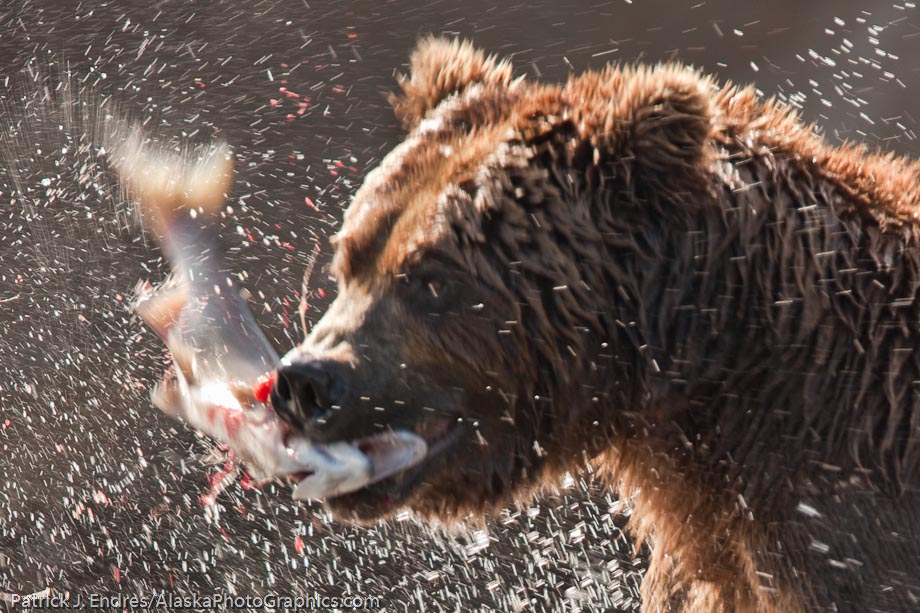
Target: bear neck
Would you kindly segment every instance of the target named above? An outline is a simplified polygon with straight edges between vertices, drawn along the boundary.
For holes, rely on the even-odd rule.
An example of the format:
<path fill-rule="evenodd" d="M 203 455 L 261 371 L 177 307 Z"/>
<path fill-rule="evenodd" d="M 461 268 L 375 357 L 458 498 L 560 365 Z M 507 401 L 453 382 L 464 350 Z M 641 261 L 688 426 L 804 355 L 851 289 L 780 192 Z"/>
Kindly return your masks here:
<path fill-rule="evenodd" d="M 819 167 L 791 150 L 740 144 L 738 139 L 716 135 L 705 165 L 649 175 L 638 172 L 629 160 L 592 161 L 589 151 L 549 163 L 539 207 L 529 211 L 555 246 L 566 250 L 567 262 L 553 265 L 556 275 L 533 275 L 532 285 L 539 287 L 541 315 L 553 332 L 535 334 L 545 354 L 541 369 L 557 387 L 545 391 L 567 405 L 576 441 L 585 441 L 585 429 L 659 449 L 699 472 L 733 484 L 733 492 L 762 501 L 765 510 L 780 506 L 789 481 L 807 473 L 816 492 L 839 488 L 842 474 L 894 490 L 918 482 L 916 442 L 911 443 L 912 382 L 920 379 L 920 361 L 912 356 L 920 334 L 909 318 L 916 316 L 913 298 L 920 283 L 920 260 L 915 249 L 903 249 L 915 234 L 880 230 L 878 220 L 866 215 L 844 177 L 823 175 Z M 879 430 L 885 433 L 881 448 L 869 440 Z M 587 437 L 603 449 L 603 436 Z M 529 194 L 537 179 L 525 177 Z M 827 468 L 814 477 L 814 464 Z M 865 423 L 859 430 L 845 424 Z"/>
<path fill-rule="evenodd" d="M 672 434 L 688 438 L 696 458 L 708 467 L 727 463 L 746 491 L 782 491 L 780 480 L 825 466 L 809 479 L 816 489 L 835 489 L 845 474 L 890 490 L 917 483 L 916 435 L 911 433 L 914 410 L 913 384 L 920 376 L 920 362 L 914 357 L 918 339 L 915 293 L 920 285 L 920 266 L 913 232 L 881 231 L 877 220 L 860 207 L 844 178 L 823 176 L 819 168 L 791 152 L 748 149 L 736 146 L 717 148 L 709 198 L 697 193 L 695 202 L 663 201 L 659 218 L 669 222 L 648 228 L 646 256 L 640 270 L 636 329 L 642 342 L 639 376 L 658 412 L 656 421 L 673 424 Z M 770 504 L 771 496 L 758 497 Z"/>

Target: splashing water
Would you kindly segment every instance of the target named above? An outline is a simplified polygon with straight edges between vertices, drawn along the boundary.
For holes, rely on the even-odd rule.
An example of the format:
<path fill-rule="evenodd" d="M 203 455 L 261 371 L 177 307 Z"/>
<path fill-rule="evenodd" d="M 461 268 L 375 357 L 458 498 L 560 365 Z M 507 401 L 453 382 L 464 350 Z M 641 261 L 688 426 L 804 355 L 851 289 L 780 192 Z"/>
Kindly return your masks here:
<path fill-rule="evenodd" d="M 232 594 L 277 592 L 379 595 L 386 602 L 463 602 L 501 610 L 517 610 L 535 598 L 547 602 L 589 602 L 616 610 L 636 609 L 641 567 L 621 529 L 624 519 L 615 500 L 590 483 L 570 481 L 565 489 L 539 505 L 509 511 L 493 522 L 465 527 L 429 527 L 414 522 L 408 513 L 369 529 L 336 525 L 319 506 L 291 502 L 289 491 L 274 484 L 258 487 L 240 473 L 221 447 L 160 415 L 149 405 L 148 392 L 169 358 L 129 309 L 132 288 L 139 278 L 165 278 L 169 268 L 139 224 L 109 165 L 108 151 L 125 133 L 124 113 L 113 101 L 81 86 L 79 77 L 65 72 L 51 77 L 31 74 L 19 107 L 7 105 L 2 116 L 17 119 L 2 143 L 4 209 L 1 261 L 9 267 L 2 279 L 2 354 L 17 357 L 0 363 L 0 402 L 5 409 L 0 439 L 0 467 L 8 477 L 0 496 L 0 590 L 8 594 L 53 591 L 144 592 L 163 589 L 185 594 L 225 590 Z M 299 270 L 305 270 L 300 294 L 302 325 L 306 328 L 326 298 L 321 287 L 311 292 L 317 262 L 325 258 L 319 237 L 308 242 Z M 234 235 L 247 241 L 270 228 L 245 203 L 246 193 L 223 210 L 224 237 L 234 255 Z M 250 256 L 250 271 L 237 279 L 256 296 L 267 279 Z M 272 305 L 261 294 L 261 315 L 272 314 Z M 187 139 L 171 145 L 178 151 L 190 147 Z"/>
<path fill-rule="evenodd" d="M 147 392 L 169 363 L 162 347 L 128 309 L 129 293 L 139 279 L 164 279 L 169 267 L 139 227 L 106 162 L 106 145 L 122 115 L 131 115 L 178 149 L 222 133 L 237 150 L 238 182 L 220 221 L 229 266 L 252 295 L 257 317 L 279 350 L 292 346 L 323 310 L 333 289 L 322 271 L 330 255 L 328 237 L 363 176 L 402 137 L 382 97 L 419 32 L 460 33 L 495 51 L 516 53 L 515 65 L 539 79 L 563 80 L 568 72 L 613 61 L 681 59 L 729 79 L 752 81 L 825 126 L 830 141 L 849 137 L 916 152 L 916 87 L 908 63 L 918 20 L 915 3 L 844 2 L 740 7 L 726 0 L 694 3 L 679 10 L 663 2 L 511 4 L 398 1 L 361 12 L 343 3 L 198 2 L 11 2 L 0 8 L 0 97 L 0 444 L 0 593 L 174 590 L 180 592 L 378 594 L 390 610 L 637 610 L 642 565 L 622 531 L 621 504 L 591 481 L 573 478 L 543 502 L 508 511 L 485 525 L 450 530 L 420 526 L 407 514 L 368 529 L 336 525 L 319 506 L 295 503 L 275 484 L 258 489 L 228 466 L 225 451 L 152 409 Z M 301 304 L 301 328 L 292 315 Z"/>

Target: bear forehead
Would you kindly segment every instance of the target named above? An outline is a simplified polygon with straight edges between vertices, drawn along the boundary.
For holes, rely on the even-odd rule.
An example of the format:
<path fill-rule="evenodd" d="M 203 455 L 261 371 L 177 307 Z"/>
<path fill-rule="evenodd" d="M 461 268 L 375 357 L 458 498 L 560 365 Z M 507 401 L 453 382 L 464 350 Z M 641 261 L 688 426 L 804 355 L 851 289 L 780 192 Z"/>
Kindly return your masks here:
<path fill-rule="evenodd" d="M 491 159 L 501 143 L 515 138 L 520 124 L 520 110 L 512 104 L 507 92 L 474 90 L 461 99 L 445 102 L 420 123 L 404 141 L 385 157 L 380 166 L 370 173 L 346 212 L 343 226 L 336 238 L 337 250 L 333 265 L 333 273 L 341 279 L 366 276 L 375 277 L 399 274 L 426 248 L 442 240 L 449 229 L 450 217 L 444 210 L 451 193 L 455 193 L 463 183 L 474 180 L 481 167 Z"/>

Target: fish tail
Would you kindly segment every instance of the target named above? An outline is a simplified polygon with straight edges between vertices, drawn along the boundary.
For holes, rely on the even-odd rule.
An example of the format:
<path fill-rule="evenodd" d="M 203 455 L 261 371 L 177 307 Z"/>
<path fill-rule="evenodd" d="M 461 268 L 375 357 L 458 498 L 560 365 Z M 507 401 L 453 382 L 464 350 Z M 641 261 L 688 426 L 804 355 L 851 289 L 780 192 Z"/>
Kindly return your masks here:
<path fill-rule="evenodd" d="M 226 143 L 218 142 L 184 153 L 168 150 L 151 142 L 141 129 L 136 127 L 123 134 L 111 148 L 111 160 L 126 190 L 138 203 L 142 219 L 161 237 L 180 216 L 216 216 L 225 201 L 232 184 L 233 174 L 232 151 Z"/>

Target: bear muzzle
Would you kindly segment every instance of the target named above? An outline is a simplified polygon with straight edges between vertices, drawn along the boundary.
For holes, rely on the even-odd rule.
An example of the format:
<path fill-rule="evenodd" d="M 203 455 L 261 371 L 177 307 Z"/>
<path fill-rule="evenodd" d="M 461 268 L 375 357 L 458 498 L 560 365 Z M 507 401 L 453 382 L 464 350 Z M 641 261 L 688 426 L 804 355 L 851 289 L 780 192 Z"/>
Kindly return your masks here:
<path fill-rule="evenodd" d="M 278 416 L 294 428 L 307 434 L 326 425 L 331 417 L 335 407 L 341 407 L 342 383 L 334 376 L 332 366 L 321 361 L 316 360 L 289 364 L 278 369 L 276 382 L 271 392 L 271 403 Z"/>
<path fill-rule="evenodd" d="M 325 496 L 317 496 L 318 489 L 305 479 L 295 491 L 295 498 L 321 497 L 334 504 L 341 516 L 370 518 L 402 504 L 431 473 L 444 467 L 450 451 L 462 437 L 464 429 L 456 413 L 423 408 L 415 402 L 398 402 L 387 399 L 391 392 L 386 384 L 393 385 L 395 380 L 387 373 L 368 369 L 330 355 L 316 346 L 305 344 L 295 348 L 282 359 L 270 397 L 275 414 L 292 429 L 318 445 L 347 445 L 367 458 L 370 476 L 360 488 L 350 488 Z M 411 388 L 402 380 L 396 388 L 408 394 L 404 398 L 411 399 Z M 322 481 L 315 474 L 312 481 Z"/>

